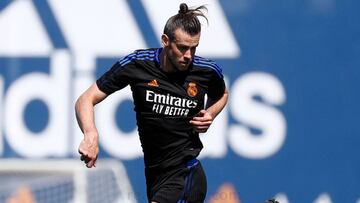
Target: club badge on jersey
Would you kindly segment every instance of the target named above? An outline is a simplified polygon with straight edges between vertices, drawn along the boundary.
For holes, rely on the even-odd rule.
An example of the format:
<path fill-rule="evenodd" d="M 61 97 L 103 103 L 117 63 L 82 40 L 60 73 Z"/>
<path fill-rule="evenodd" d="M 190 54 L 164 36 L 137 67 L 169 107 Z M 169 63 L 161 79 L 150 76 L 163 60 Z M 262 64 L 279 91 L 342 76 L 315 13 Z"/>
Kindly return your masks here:
<path fill-rule="evenodd" d="M 196 96 L 198 91 L 196 85 L 196 83 L 192 82 L 191 82 L 188 84 L 187 93 L 190 97 L 194 97 Z"/>

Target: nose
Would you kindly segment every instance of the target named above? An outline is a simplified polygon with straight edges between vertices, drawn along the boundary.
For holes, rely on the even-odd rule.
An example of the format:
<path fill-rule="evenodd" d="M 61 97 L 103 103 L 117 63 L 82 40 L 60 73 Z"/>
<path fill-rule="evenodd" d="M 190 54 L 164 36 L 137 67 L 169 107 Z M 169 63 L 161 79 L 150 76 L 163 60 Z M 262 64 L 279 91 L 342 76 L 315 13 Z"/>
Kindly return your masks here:
<path fill-rule="evenodd" d="M 191 49 L 189 49 L 185 51 L 184 56 L 185 59 L 190 60 L 191 58 L 192 53 L 191 55 Z"/>

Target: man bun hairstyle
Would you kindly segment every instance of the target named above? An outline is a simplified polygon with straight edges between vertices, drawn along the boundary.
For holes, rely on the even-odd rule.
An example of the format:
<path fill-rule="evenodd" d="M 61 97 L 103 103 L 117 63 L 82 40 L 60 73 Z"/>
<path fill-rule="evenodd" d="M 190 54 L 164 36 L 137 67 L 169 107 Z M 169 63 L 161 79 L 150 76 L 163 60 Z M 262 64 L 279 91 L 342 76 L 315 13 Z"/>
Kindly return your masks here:
<path fill-rule="evenodd" d="M 189 8 L 186 3 L 181 3 L 179 7 L 180 8 L 177 14 L 169 18 L 165 25 L 164 29 L 164 33 L 168 36 L 171 41 L 174 40 L 174 34 L 175 30 L 179 28 L 186 32 L 188 34 L 193 36 L 201 32 L 201 24 L 198 18 L 199 16 L 205 18 L 208 23 L 208 21 L 207 17 L 204 14 L 203 10 L 207 11 L 207 9 L 204 5 L 197 7 L 193 9 L 189 9 Z"/>
<path fill-rule="evenodd" d="M 187 4 L 183 3 L 180 4 L 180 9 L 178 13 L 181 14 L 186 14 L 188 12 L 188 8 Z"/>

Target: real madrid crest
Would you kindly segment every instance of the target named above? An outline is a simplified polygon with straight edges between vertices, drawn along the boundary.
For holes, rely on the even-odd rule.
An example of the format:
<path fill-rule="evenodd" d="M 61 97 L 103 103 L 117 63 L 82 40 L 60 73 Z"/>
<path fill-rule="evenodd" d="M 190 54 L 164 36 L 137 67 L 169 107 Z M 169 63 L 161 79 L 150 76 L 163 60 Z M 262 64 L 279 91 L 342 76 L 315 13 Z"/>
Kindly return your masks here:
<path fill-rule="evenodd" d="M 187 93 L 190 97 L 195 97 L 197 94 L 198 90 L 196 84 L 197 83 L 191 82 L 188 84 Z"/>

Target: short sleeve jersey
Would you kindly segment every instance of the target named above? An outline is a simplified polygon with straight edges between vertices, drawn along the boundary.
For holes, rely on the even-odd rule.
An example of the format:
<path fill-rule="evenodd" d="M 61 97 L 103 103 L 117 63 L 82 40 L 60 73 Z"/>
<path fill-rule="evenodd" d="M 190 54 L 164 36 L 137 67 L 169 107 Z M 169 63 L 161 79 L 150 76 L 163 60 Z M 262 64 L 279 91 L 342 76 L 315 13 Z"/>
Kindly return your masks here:
<path fill-rule="evenodd" d="M 163 71 L 161 67 L 159 58 L 162 48 L 156 49 L 137 50 L 114 64 L 112 68 L 99 78 L 96 83 L 99 89 L 108 95 L 129 85 L 131 87 L 134 103 L 139 134 L 144 156 L 145 167 L 152 168 L 164 168 L 176 165 L 184 161 L 197 157 L 203 146 L 199 138 L 199 135 L 189 121 L 204 107 L 204 96 L 207 95 L 210 99 L 215 100 L 219 99 L 224 94 L 225 88 L 222 71 L 216 63 L 210 60 L 201 57 L 195 56 L 187 71 L 170 74 Z"/>

